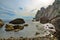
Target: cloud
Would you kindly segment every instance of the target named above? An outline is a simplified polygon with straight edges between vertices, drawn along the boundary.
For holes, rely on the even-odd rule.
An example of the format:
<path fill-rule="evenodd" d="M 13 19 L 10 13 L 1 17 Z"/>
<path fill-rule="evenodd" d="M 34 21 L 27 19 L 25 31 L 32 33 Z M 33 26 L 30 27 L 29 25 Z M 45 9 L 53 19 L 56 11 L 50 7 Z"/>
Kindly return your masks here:
<path fill-rule="evenodd" d="M 0 11 L 0 18 L 5 19 L 9 19 L 15 17 L 13 16 L 17 16 L 14 14 L 14 12 L 7 10 L 3 10 L 5 9 L 1 10 Z"/>
<path fill-rule="evenodd" d="M 54 1 L 55 0 L 0 0 L 1 4 L 1 6 L 0 7 L 4 8 L 2 9 L 6 11 L 4 12 L 8 12 L 8 15 L 15 15 L 16 18 L 18 15 L 18 17 L 21 16 L 30 16 L 34 17 L 37 11 L 38 10 L 42 7 L 47 7 L 47 6 L 52 4 Z M 6 15 L 7 13 L 3 14 L 1 15 Z M 1 9 L 2 8 L 0 8 L 0 9 Z"/>
<path fill-rule="evenodd" d="M 18 9 L 23 10 L 23 8 L 21 7 Z"/>

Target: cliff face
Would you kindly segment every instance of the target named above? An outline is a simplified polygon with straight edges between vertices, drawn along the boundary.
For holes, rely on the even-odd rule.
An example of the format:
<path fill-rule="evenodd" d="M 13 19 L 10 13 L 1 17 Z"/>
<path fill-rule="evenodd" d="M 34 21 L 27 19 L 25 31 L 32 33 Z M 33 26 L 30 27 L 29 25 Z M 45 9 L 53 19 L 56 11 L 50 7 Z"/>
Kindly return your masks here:
<path fill-rule="evenodd" d="M 35 15 L 36 20 L 38 20 L 42 17 L 44 16 L 48 18 L 50 20 L 58 15 L 60 15 L 60 0 L 54 0 L 56 1 L 52 4 L 54 5 L 49 5 L 46 9 L 43 7 L 42 6 L 41 10 L 38 10 L 36 16 Z"/>

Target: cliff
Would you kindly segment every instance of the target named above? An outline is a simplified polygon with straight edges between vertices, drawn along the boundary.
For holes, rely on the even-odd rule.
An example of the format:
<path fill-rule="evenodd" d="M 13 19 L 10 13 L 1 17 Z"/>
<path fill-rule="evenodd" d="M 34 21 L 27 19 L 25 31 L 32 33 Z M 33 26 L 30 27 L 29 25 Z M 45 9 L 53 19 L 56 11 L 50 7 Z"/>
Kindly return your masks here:
<path fill-rule="evenodd" d="M 39 20 L 40 18 L 45 16 L 46 17 L 50 20 L 55 17 L 59 15 L 60 17 L 60 0 L 54 0 L 56 1 L 52 4 L 54 5 L 50 5 L 46 8 L 42 7 L 41 10 L 38 10 L 36 15 L 35 16 L 36 20 Z"/>

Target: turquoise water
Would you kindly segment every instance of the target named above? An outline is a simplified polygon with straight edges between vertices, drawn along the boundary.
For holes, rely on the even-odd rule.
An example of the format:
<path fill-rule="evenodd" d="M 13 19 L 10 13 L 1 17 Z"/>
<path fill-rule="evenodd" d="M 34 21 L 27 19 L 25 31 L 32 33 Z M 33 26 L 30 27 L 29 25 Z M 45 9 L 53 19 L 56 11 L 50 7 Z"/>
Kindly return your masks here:
<path fill-rule="evenodd" d="M 36 37 L 35 33 L 36 35 L 36 32 L 40 32 L 40 35 L 37 36 L 42 36 L 44 34 L 44 30 L 39 22 L 33 22 L 30 20 L 25 20 L 28 25 L 29 23 L 29 26 L 28 27 L 24 27 L 24 29 L 17 32 L 12 31 L 6 32 L 5 30 L 5 26 L 4 24 L 3 28 L 0 28 L 0 38 L 7 38 L 12 37 L 16 38 L 21 37 Z M 36 25 L 40 25 L 41 30 L 38 31 Z M 7 21 L 6 23 L 8 23 Z M 43 29 L 43 30 L 42 31 L 42 29 Z"/>

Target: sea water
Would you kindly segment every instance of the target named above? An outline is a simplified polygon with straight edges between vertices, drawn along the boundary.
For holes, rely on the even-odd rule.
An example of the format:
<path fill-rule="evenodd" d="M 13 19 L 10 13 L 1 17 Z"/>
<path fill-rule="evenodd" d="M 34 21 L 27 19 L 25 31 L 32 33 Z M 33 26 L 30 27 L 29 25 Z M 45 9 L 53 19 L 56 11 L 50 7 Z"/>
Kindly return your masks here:
<path fill-rule="evenodd" d="M 24 27 L 24 29 L 17 32 L 12 31 L 6 32 L 5 29 L 5 25 L 1 28 L 0 29 L 0 38 L 7 38 L 12 37 L 16 38 L 21 37 L 36 37 L 35 33 L 36 35 L 36 32 L 39 32 L 41 34 L 37 36 L 43 36 L 44 35 L 44 31 L 45 31 L 41 25 L 41 23 L 39 22 L 32 22 L 32 20 L 25 20 L 26 24 L 30 25 L 28 27 Z M 39 31 L 37 27 L 35 26 L 39 25 L 40 29 Z M 7 23 L 9 22 L 4 22 Z"/>

